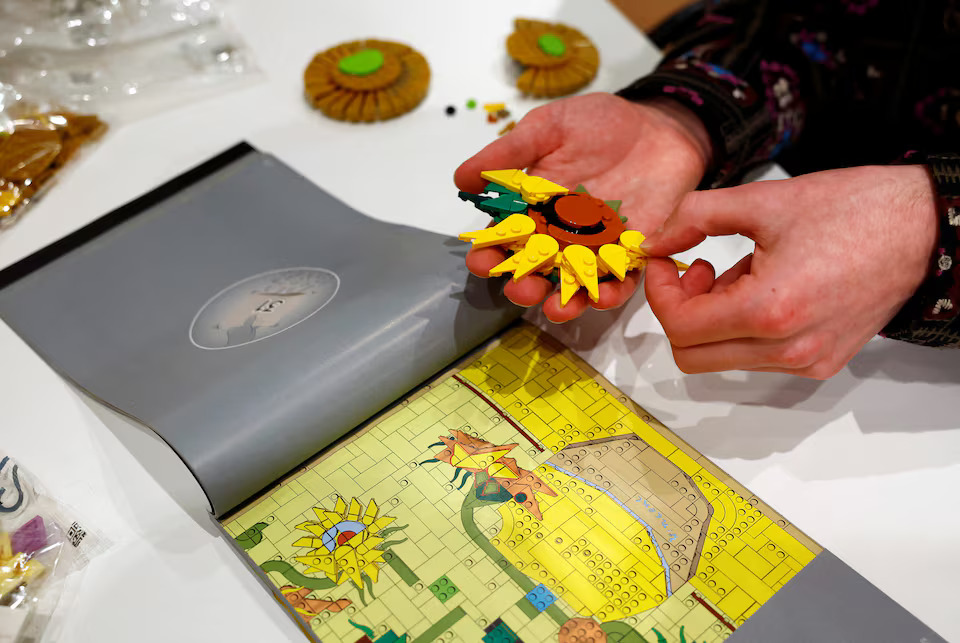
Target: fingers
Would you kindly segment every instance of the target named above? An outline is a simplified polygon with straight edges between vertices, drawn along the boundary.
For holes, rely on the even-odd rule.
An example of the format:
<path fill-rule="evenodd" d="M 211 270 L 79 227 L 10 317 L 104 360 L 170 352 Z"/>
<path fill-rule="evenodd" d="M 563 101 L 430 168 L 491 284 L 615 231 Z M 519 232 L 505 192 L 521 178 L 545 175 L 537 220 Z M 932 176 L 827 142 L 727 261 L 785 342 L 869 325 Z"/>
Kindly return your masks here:
<path fill-rule="evenodd" d="M 488 182 L 479 177 L 482 171 L 498 169 L 525 169 L 536 163 L 540 159 L 557 149 L 561 144 L 562 130 L 554 124 L 553 112 L 548 105 L 532 111 L 517 123 L 516 127 L 505 135 L 492 142 L 457 168 L 454 175 L 454 182 L 460 190 L 473 193 L 481 193 Z"/>
<path fill-rule="evenodd" d="M 808 369 L 821 360 L 824 355 L 825 342 L 813 333 L 786 340 L 758 339 L 754 338 L 731 340 L 690 347 L 673 347 L 674 358 L 679 368 L 687 374 L 733 370 L 756 370 L 794 373 Z"/>
<path fill-rule="evenodd" d="M 505 260 L 507 256 L 507 252 L 499 247 L 486 247 L 488 248 L 472 249 L 468 250 L 465 261 L 467 269 L 476 276 L 483 278 L 488 278 L 490 269 L 496 266 Z"/>
<path fill-rule="evenodd" d="M 684 291 L 690 298 L 710 291 L 715 282 L 715 272 L 713 266 L 708 262 L 702 259 L 697 259 L 680 278 L 680 284 Z"/>
<path fill-rule="evenodd" d="M 771 181 L 755 183 L 729 188 L 690 192 L 682 200 L 661 229 L 648 237 L 641 246 L 651 255 L 664 256 L 688 249 L 700 243 L 708 236 L 742 234 L 760 243 L 769 241 L 771 229 L 777 220 L 769 211 L 777 195 L 771 193 L 771 184 L 780 182 Z"/>
<path fill-rule="evenodd" d="M 617 308 L 626 303 L 635 292 L 643 274 L 638 271 L 630 271 L 625 277 L 624 281 L 610 280 L 599 284 L 599 296 L 598 301 L 594 302 L 590 300 L 586 292 L 582 290 L 575 293 L 565 307 L 560 304 L 560 296 L 559 291 L 547 298 L 543 305 L 544 314 L 551 321 L 555 323 L 563 323 L 579 317 L 590 307 L 600 310 L 609 310 Z"/>
<path fill-rule="evenodd" d="M 567 303 L 565 307 L 560 305 L 560 293 L 556 292 L 546 299 L 543 305 L 543 311 L 546 317 L 553 323 L 562 323 L 570 321 L 578 317 L 583 314 L 589 306 L 589 298 L 586 292 L 582 290 L 574 294 Z"/>
<path fill-rule="evenodd" d="M 505 283 L 503 292 L 508 299 L 519 306 L 530 307 L 541 303 L 555 288 L 553 283 L 543 276 L 537 275 L 529 275 L 514 282 L 511 278 Z"/>
<path fill-rule="evenodd" d="M 651 259 L 648 263 L 646 273 L 646 296 L 651 309 L 660 321 L 672 344 L 679 346 L 690 346 L 745 337 L 758 336 L 751 316 L 752 302 L 749 289 L 738 289 L 734 292 L 688 294 L 678 275 L 677 269 L 671 260 Z"/>
<path fill-rule="evenodd" d="M 738 263 L 721 275 L 714 283 L 711 292 L 718 294 L 723 292 L 734 283 L 742 276 L 750 273 L 752 263 L 753 255 L 749 254 L 741 259 Z"/>

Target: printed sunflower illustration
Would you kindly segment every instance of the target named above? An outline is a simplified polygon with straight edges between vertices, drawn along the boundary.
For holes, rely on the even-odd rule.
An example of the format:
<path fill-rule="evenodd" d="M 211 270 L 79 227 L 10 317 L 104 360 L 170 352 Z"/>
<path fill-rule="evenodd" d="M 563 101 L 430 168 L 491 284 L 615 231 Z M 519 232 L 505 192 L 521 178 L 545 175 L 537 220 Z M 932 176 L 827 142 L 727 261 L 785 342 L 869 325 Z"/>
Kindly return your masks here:
<path fill-rule="evenodd" d="M 507 50 L 509 55 L 524 68 L 517 81 L 517 87 L 522 91 L 535 97 L 557 97 L 574 93 L 589 84 L 596 75 L 599 63 L 598 49 L 582 32 L 566 25 L 518 18 L 515 22 L 515 30 L 507 39 Z"/>
<path fill-rule="evenodd" d="M 359 499 L 353 498 L 348 505 L 343 498 L 338 498 L 333 511 L 317 507 L 312 508 L 318 520 L 301 523 L 297 529 L 309 532 L 311 536 L 302 537 L 292 544 L 297 547 L 310 547 L 311 551 L 294 559 L 307 566 L 306 574 L 322 573 L 338 585 L 350 579 L 359 589 L 363 586 L 365 576 L 371 582 L 377 582 L 380 565 L 384 563 L 384 551 L 379 548 L 384 542 L 386 535 L 384 531 L 396 518 L 378 515 L 379 509 L 375 501 L 370 500 L 365 510 Z"/>
<path fill-rule="evenodd" d="M 408 112 L 415 108 L 426 95 L 430 79 L 430 68 L 425 58 L 411 47 L 394 42 L 379 40 L 359 40 L 340 44 L 317 54 L 304 71 L 305 90 L 308 101 L 327 116 L 339 120 L 355 122 L 369 122 L 390 119 Z"/>

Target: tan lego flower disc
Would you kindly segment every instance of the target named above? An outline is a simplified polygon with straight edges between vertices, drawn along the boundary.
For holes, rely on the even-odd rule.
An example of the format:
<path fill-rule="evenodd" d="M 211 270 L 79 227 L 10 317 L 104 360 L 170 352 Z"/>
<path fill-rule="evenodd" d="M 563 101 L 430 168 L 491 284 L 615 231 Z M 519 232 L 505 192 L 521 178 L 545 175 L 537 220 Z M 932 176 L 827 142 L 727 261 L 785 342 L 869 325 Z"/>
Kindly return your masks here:
<path fill-rule="evenodd" d="M 574 93 L 589 84 L 596 75 L 599 63 L 599 54 L 593 43 L 577 29 L 558 23 L 554 24 L 535 20 L 515 19 L 515 30 L 507 39 L 507 53 L 524 68 L 517 81 L 517 85 L 520 90 L 535 97 L 557 97 Z"/>
<path fill-rule="evenodd" d="M 430 79 L 430 68 L 425 58 L 412 48 L 398 43 L 379 40 L 358 40 L 337 45 L 316 55 L 306 68 L 304 75 L 306 97 L 313 106 L 334 119 L 355 122 L 369 122 L 390 119 L 408 112 L 415 108 L 426 95 Z"/>

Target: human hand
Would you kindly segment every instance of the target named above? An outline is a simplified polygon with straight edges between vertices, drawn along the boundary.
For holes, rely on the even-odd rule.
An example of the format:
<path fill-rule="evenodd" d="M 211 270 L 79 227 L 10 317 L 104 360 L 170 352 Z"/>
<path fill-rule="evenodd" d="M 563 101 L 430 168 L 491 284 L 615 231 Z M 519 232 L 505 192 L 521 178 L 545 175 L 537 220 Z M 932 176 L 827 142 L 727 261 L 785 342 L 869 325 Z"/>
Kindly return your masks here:
<path fill-rule="evenodd" d="M 820 172 L 786 180 L 759 182 L 732 188 L 695 192 L 686 196 L 658 234 L 649 236 L 643 248 L 660 257 L 695 246 L 707 236 L 742 234 L 755 241 L 755 251 L 717 278 L 708 262 L 698 259 L 681 279 L 671 261 L 653 258 L 647 263 L 646 297 L 672 344 L 674 357 L 681 370 L 688 373 L 728 370 L 775 371 L 824 380 L 838 372 L 869 339 L 884 327 L 924 281 L 936 245 L 938 228 L 934 188 L 926 169 L 920 166 L 872 166 Z"/>
<path fill-rule="evenodd" d="M 582 183 L 594 197 L 622 200 L 620 214 L 627 217 L 627 227 L 646 232 L 658 228 L 685 194 L 698 185 L 710 160 L 710 140 L 698 118 L 686 108 L 668 99 L 634 103 L 610 94 L 598 93 L 553 101 L 528 113 L 512 130 L 463 163 L 455 172 L 455 182 L 461 190 L 479 194 L 487 184 L 480 176 L 481 171 L 518 168 L 571 188 Z M 584 291 L 577 292 L 564 307 L 552 283 L 539 274 L 507 282 L 503 291 L 516 305 L 533 306 L 543 301 L 544 314 L 555 323 L 577 318 L 590 305 L 599 309 L 614 308 L 624 303 L 638 286 L 639 274 L 633 270 L 622 283 L 614 280 L 600 284 L 599 302 L 591 302 Z M 507 252 L 497 247 L 468 251 L 467 266 L 476 276 L 487 277 L 489 270 L 504 260 Z"/>

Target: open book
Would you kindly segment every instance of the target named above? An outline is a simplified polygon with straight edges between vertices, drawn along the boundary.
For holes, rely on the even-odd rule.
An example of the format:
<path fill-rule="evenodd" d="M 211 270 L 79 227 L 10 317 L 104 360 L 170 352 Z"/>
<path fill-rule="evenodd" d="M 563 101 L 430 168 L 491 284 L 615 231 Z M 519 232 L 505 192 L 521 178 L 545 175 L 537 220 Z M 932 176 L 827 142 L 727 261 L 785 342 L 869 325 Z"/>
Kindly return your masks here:
<path fill-rule="evenodd" d="M 335 200 L 269 156 L 242 145 L 0 274 L 0 316 L 55 368 L 90 394 L 152 428 L 182 457 L 202 486 L 229 543 L 314 641 L 613 642 L 940 641 L 938 636 L 664 427 L 563 346 L 529 325 L 511 325 L 517 314 L 485 282 L 466 278 L 462 246 L 438 235 L 368 219 Z"/>

